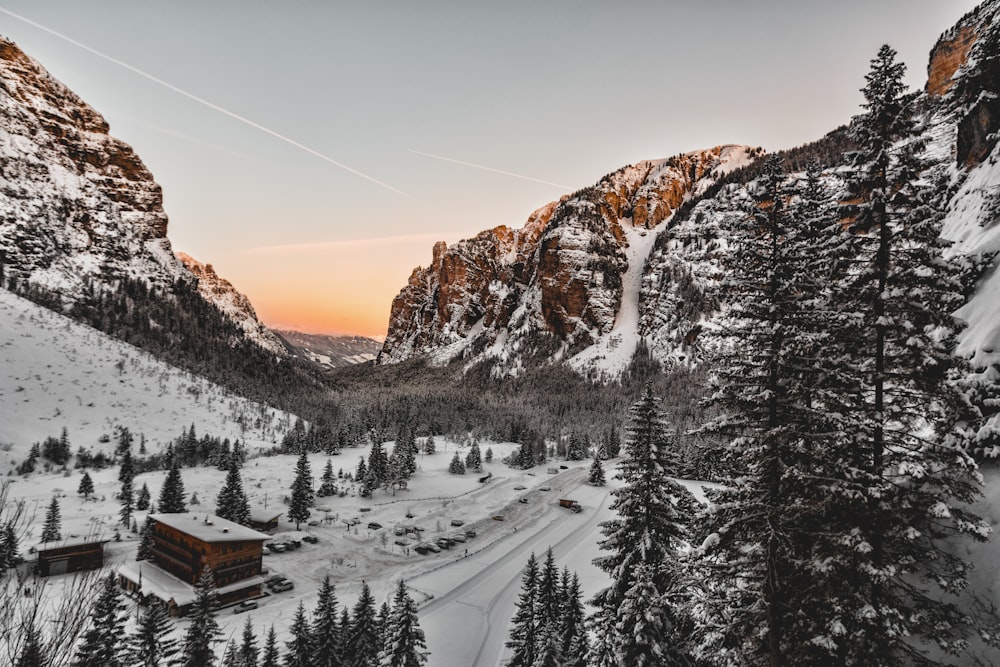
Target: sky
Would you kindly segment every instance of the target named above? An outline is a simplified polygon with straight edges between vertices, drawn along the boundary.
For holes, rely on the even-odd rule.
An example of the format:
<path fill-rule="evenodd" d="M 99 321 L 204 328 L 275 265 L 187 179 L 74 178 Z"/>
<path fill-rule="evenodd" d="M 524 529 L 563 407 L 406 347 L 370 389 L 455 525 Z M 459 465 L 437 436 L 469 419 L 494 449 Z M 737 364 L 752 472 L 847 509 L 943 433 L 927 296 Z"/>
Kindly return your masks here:
<path fill-rule="evenodd" d="M 625 165 L 731 142 L 779 150 L 815 140 L 858 113 L 864 76 L 881 43 L 891 44 L 906 64 L 910 87 L 923 87 L 929 51 L 939 35 L 978 3 L 973 0 L 780 0 L 462 1 L 180 0 L 0 0 L 0 30 L 107 118 L 113 134 L 131 144 L 162 186 L 172 246 L 212 266 L 251 298 L 261 319 L 272 328 L 384 337 L 392 300 L 416 266 L 429 264 L 434 241 L 454 242 L 499 225 L 519 228 L 534 210 Z"/>

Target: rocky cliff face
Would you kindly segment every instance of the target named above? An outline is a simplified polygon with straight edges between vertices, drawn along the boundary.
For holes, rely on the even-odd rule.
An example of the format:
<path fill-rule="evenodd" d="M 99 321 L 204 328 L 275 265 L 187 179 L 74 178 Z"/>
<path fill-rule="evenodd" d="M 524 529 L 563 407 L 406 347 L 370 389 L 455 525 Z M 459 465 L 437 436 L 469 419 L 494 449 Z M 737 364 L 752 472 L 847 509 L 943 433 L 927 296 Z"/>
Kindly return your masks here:
<path fill-rule="evenodd" d="M 507 371 L 516 373 L 527 360 L 568 359 L 597 344 L 617 350 L 611 339 L 626 340 L 615 328 L 636 323 L 619 321 L 623 309 L 635 310 L 639 278 L 655 233 L 684 201 L 702 191 L 717 176 L 751 161 L 759 152 L 741 146 L 722 146 L 662 160 L 644 162 L 615 171 L 593 185 L 535 211 L 521 229 L 498 227 L 451 246 L 436 244 L 430 266 L 415 269 L 407 285 L 393 301 L 387 338 L 378 363 L 390 363 L 428 352 L 440 362 L 456 357 L 496 359 Z"/>
<path fill-rule="evenodd" d="M 160 186 L 129 146 L 109 135 L 106 120 L 11 43 L 0 38 L 0 248 L 8 274 L 54 290 L 70 300 L 86 279 L 104 283 L 126 276 L 144 276 L 161 285 L 188 276 L 171 252 Z"/>

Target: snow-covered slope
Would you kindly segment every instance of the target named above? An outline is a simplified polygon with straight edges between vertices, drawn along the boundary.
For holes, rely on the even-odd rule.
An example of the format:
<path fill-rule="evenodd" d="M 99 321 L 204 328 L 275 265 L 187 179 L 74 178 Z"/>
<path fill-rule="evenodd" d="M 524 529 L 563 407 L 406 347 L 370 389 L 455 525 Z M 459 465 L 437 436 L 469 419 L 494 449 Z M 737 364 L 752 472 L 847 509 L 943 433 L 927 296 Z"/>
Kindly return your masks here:
<path fill-rule="evenodd" d="M 116 427 L 127 427 L 138 438 L 143 434 L 151 451 L 157 451 L 193 423 L 199 434 L 243 440 L 253 452 L 258 447 L 270 448 L 281 439 L 291 420 L 288 415 L 262 404 L 250 402 L 203 379 L 160 362 L 140 350 L 0 289 L 0 436 L 0 472 L 5 473 L 23 460 L 32 444 L 67 429 L 73 453 L 81 446 L 100 451 L 114 446 L 98 442 L 105 435 L 113 439 Z"/>

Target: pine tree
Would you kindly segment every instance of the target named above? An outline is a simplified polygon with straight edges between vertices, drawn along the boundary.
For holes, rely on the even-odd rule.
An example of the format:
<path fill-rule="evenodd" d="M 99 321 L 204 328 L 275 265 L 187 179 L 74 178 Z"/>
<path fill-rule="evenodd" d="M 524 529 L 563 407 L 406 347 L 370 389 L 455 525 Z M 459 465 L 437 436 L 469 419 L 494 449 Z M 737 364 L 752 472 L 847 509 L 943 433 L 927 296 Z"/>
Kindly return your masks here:
<path fill-rule="evenodd" d="M 364 458 L 360 457 L 358 465 L 356 469 L 355 478 L 356 480 L 360 481 L 364 480 L 367 475 L 368 470 L 367 465 Z"/>
<path fill-rule="evenodd" d="M 215 617 L 216 613 L 216 595 L 212 571 L 206 566 L 203 570 L 195 589 L 196 598 L 191 616 L 192 620 L 185 634 L 182 659 L 181 664 L 185 667 L 214 667 L 216 660 L 213 644 L 218 643 L 221 632 Z"/>
<path fill-rule="evenodd" d="M 151 548 L 152 544 L 153 520 L 147 516 L 144 522 L 140 535 L 140 539 L 136 554 L 136 561 L 147 560 L 151 560 L 153 556 Z"/>
<path fill-rule="evenodd" d="M 544 563 L 540 569 L 537 588 L 535 610 L 535 625 L 540 641 L 551 631 L 554 636 L 558 636 L 561 617 L 561 608 L 563 601 L 560 588 L 560 573 L 555 561 L 553 552 L 550 546 L 546 552 Z"/>
<path fill-rule="evenodd" d="M 560 654 L 562 661 L 562 667 L 587 667 L 588 651 L 588 643 L 586 627 L 586 616 L 582 599 L 582 593 L 578 575 L 575 572 L 571 575 L 568 569 L 564 569 L 562 577 L 561 596 L 562 601 L 561 614 L 561 633 Z"/>
<path fill-rule="evenodd" d="M 313 504 L 312 481 L 310 466 L 306 453 L 304 449 L 298 458 L 295 478 L 292 485 L 288 516 L 290 520 L 295 522 L 297 531 L 302 522 L 307 522 L 311 514 L 309 507 Z"/>
<path fill-rule="evenodd" d="M 602 463 L 599 456 L 595 453 L 593 461 L 589 471 L 588 481 L 591 485 L 600 487 L 606 485 L 606 481 L 605 474 Z"/>
<path fill-rule="evenodd" d="M 186 512 L 185 493 L 183 482 L 178 468 L 178 464 L 175 456 L 171 455 L 171 465 L 161 490 L 157 504 L 158 508 L 161 513 L 182 513 Z"/>
<path fill-rule="evenodd" d="M 845 501 L 837 517 L 844 530 L 844 546 L 824 544 L 840 578 L 827 600 L 837 606 L 845 634 L 823 636 L 834 653 L 848 661 L 863 659 L 891 667 L 922 660 L 920 645 L 935 642 L 943 652 L 958 654 L 963 650 L 963 634 L 976 626 L 953 605 L 951 595 L 965 586 L 968 565 L 952 555 L 959 535 L 985 539 L 985 523 L 965 510 L 982 491 L 974 462 L 963 452 L 965 426 L 956 423 L 962 403 L 954 384 L 968 369 L 951 354 L 961 325 L 952 315 L 963 303 L 965 269 L 944 255 L 945 243 L 940 238 L 942 214 L 937 203 L 943 190 L 921 175 L 919 130 L 914 119 L 914 95 L 905 90 L 904 69 L 892 48 L 883 45 L 866 76 L 864 113 L 854 119 L 850 132 L 857 146 L 850 183 L 855 204 L 845 212 L 854 219 L 844 244 L 849 246 L 847 276 L 832 289 L 831 308 L 838 316 L 832 323 L 836 338 L 829 350 L 854 390 L 841 429 L 851 446 L 851 469 L 830 486 Z M 914 587 L 913 581 L 928 582 L 928 586 Z"/>
<path fill-rule="evenodd" d="M 341 631 L 338 621 L 338 602 L 334 586 L 330 582 L 330 577 L 326 576 L 317 597 L 317 606 L 313 616 L 313 623 L 311 637 L 311 648 L 313 667 L 340 667 L 344 664 L 341 659 Z"/>
<path fill-rule="evenodd" d="M 611 508 L 618 513 L 619 518 L 601 524 L 604 537 L 599 546 L 606 554 L 593 561 L 610 575 L 612 583 L 594 598 L 600 614 L 618 609 L 624 601 L 627 591 L 632 589 L 635 570 L 643 564 L 654 569 L 653 581 L 660 596 L 673 592 L 677 586 L 676 555 L 686 538 L 685 518 L 677 505 L 689 493 L 671 478 L 676 474 L 678 462 L 670 428 L 665 415 L 658 406 L 658 401 L 648 384 L 643 394 L 630 410 L 630 423 L 627 429 L 626 456 L 619 466 L 623 486 L 612 491 L 614 498 Z M 671 631 L 660 638 L 663 654 L 669 658 L 662 665 L 682 664 L 686 661 L 678 647 L 677 618 L 665 620 Z M 666 609 L 673 617 L 676 610 Z M 620 637 L 615 643 L 621 645 Z"/>
<path fill-rule="evenodd" d="M 349 631 L 346 637 L 344 649 L 345 664 L 349 667 L 377 667 L 379 652 L 381 648 L 381 639 L 378 634 L 375 606 L 375 602 L 367 583 L 363 581 L 359 597 L 354 607 Z"/>
<path fill-rule="evenodd" d="M 312 663 L 311 657 L 312 653 L 311 646 L 310 628 L 304 608 L 304 604 L 301 599 L 290 629 L 292 636 L 292 640 L 286 643 L 287 649 L 284 661 L 285 667 L 310 667 Z"/>
<path fill-rule="evenodd" d="M 227 645 L 224 651 L 221 667 L 238 667 L 237 647 L 231 640 Z"/>
<path fill-rule="evenodd" d="M 377 620 L 378 634 L 383 640 L 383 647 L 384 649 L 385 639 L 388 635 L 392 614 L 392 609 L 387 601 L 383 601 L 378 614 Z"/>
<path fill-rule="evenodd" d="M 448 469 L 449 473 L 456 474 L 464 474 L 466 470 L 465 466 L 459 456 L 459 453 L 456 451 L 453 456 Z"/>
<path fill-rule="evenodd" d="M 373 478 L 374 482 L 373 489 L 384 485 L 389 479 L 389 462 L 383 446 L 381 442 L 373 442 L 370 452 L 368 463 L 368 475 Z"/>
<path fill-rule="evenodd" d="M 147 484 L 144 482 L 139 492 L 136 502 L 136 510 L 141 511 L 147 511 L 149 508 L 151 499 L 151 495 Z"/>
<path fill-rule="evenodd" d="M 129 636 L 127 646 L 128 664 L 138 667 L 157 667 L 177 664 L 179 649 L 178 641 L 171 637 L 173 630 L 173 624 L 162 605 L 152 604 L 147 607 L 134 632 Z"/>
<path fill-rule="evenodd" d="M 61 540 L 61 516 L 59 503 L 57 497 L 53 496 L 47 511 L 45 521 L 42 529 L 41 542 L 56 542 Z"/>
<path fill-rule="evenodd" d="M 667 621 L 670 615 L 664 608 L 665 604 L 653 581 L 655 573 L 648 565 L 639 565 L 633 574 L 632 583 L 616 615 L 617 652 L 622 665 L 641 667 L 656 667 L 673 664 L 686 664 L 672 655 L 669 646 L 664 645 L 663 639 L 673 632 Z"/>
<path fill-rule="evenodd" d="M 277 638 L 273 623 L 270 627 L 266 640 L 261 662 L 259 667 L 279 667 L 280 663 L 280 656 L 277 644 Z"/>
<path fill-rule="evenodd" d="M 394 599 L 391 615 L 384 633 L 385 640 L 378 667 L 419 667 L 427 663 L 427 657 L 425 635 L 419 624 L 416 605 L 408 593 L 404 581 L 399 581 Z"/>
<path fill-rule="evenodd" d="M 324 497 L 332 496 L 336 494 L 336 480 L 332 468 L 332 461 L 328 458 L 321 480 L 320 488 L 317 491 L 317 496 Z"/>
<path fill-rule="evenodd" d="M 567 460 L 575 461 L 584 460 L 587 455 L 587 447 L 583 437 L 580 433 L 574 431 L 570 433 L 566 454 Z"/>
<path fill-rule="evenodd" d="M 241 644 L 237 655 L 239 667 L 257 667 L 259 654 L 256 638 L 250 618 L 247 618 L 243 627 Z"/>
<path fill-rule="evenodd" d="M 29 621 L 28 626 L 24 631 L 24 637 L 21 649 L 14 663 L 14 667 L 46 667 L 50 664 L 46 657 L 39 631 L 34 622 Z"/>
<path fill-rule="evenodd" d="M 125 652 L 122 640 L 125 629 L 125 613 L 114 574 L 110 573 L 101 580 L 98 594 L 94 601 L 87 629 L 84 633 L 81 642 L 76 651 L 73 662 L 74 667 L 116 667 L 125 665 Z"/>
<path fill-rule="evenodd" d="M 480 471 L 482 467 L 482 457 L 478 442 L 474 440 L 465 459 L 465 467 L 471 470 Z"/>
<path fill-rule="evenodd" d="M 238 463 L 235 458 L 230 458 L 229 467 L 224 487 L 220 491 L 216 499 L 217 505 L 216 514 L 221 517 L 245 526 L 250 526 L 250 508 L 248 499 L 244 491 Z"/>
<path fill-rule="evenodd" d="M 537 654 L 539 639 L 536 621 L 538 615 L 536 610 L 538 593 L 539 573 L 538 564 L 533 552 L 529 557 L 522 575 L 522 583 L 515 613 L 511 621 L 510 635 L 506 645 L 513 652 L 506 667 L 533 667 Z"/>
<path fill-rule="evenodd" d="M 133 485 L 135 473 L 132 458 L 130 446 L 125 446 L 121 453 L 121 461 L 119 475 L 119 480 L 121 484 L 119 498 L 121 502 L 120 519 L 123 526 L 129 526 L 134 509 L 134 496 Z M 127 442 L 130 442 L 132 436 L 128 433 L 128 429 L 123 429 L 122 434 L 123 439 L 128 436 Z"/>
<path fill-rule="evenodd" d="M 19 541 L 12 521 L 7 521 L 3 528 L 2 534 L 0 534 L 0 544 L 2 544 L 2 552 L 0 552 L 0 573 L 15 566 L 19 560 Z"/>
<path fill-rule="evenodd" d="M 436 445 L 435 440 L 433 434 L 428 436 L 428 437 L 425 443 L 425 447 L 424 448 L 425 454 L 430 455 L 434 454 L 436 450 Z"/>
<path fill-rule="evenodd" d="M 487 448 L 484 454 L 484 461 L 487 463 L 491 463 L 493 460 L 493 451 L 491 447 L 487 447 Z"/>
<path fill-rule="evenodd" d="M 77 491 L 78 495 L 82 495 L 85 499 L 89 499 L 94 493 L 94 485 L 89 473 L 85 471 L 82 477 Z"/>

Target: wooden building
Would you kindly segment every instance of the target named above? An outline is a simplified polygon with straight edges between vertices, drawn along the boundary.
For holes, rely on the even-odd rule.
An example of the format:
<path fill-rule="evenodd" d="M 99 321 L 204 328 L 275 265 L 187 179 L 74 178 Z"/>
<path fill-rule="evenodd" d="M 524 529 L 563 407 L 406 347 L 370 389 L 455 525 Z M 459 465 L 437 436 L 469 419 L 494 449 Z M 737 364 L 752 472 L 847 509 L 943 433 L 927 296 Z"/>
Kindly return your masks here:
<path fill-rule="evenodd" d="M 80 571 L 101 569 L 104 563 L 104 546 L 109 540 L 93 536 L 77 538 L 70 538 L 56 542 L 47 542 L 37 545 L 35 549 L 37 556 L 37 574 L 44 577 Z"/>
<path fill-rule="evenodd" d="M 120 572 L 120 581 L 123 587 L 142 596 L 153 595 L 175 613 L 183 614 L 187 606 L 193 599 L 193 589 L 206 565 L 212 573 L 217 592 L 217 603 L 222 606 L 261 595 L 263 544 L 271 536 L 211 514 L 180 513 L 176 514 L 153 514 L 149 517 L 152 522 L 151 543 L 152 562 L 145 561 L 140 568 L 123 568 Z M 161 572 L 169 575 L 183 586 L 167 585 Z"/>
<path fill-rule="evenodd" d="M 283 512 L 278 510 L 255 509 L 251 509 L 250 514 L 250 522 L 253 529 L 260 531 L 268 531 L 276 529 L 280 518 Z"/>

